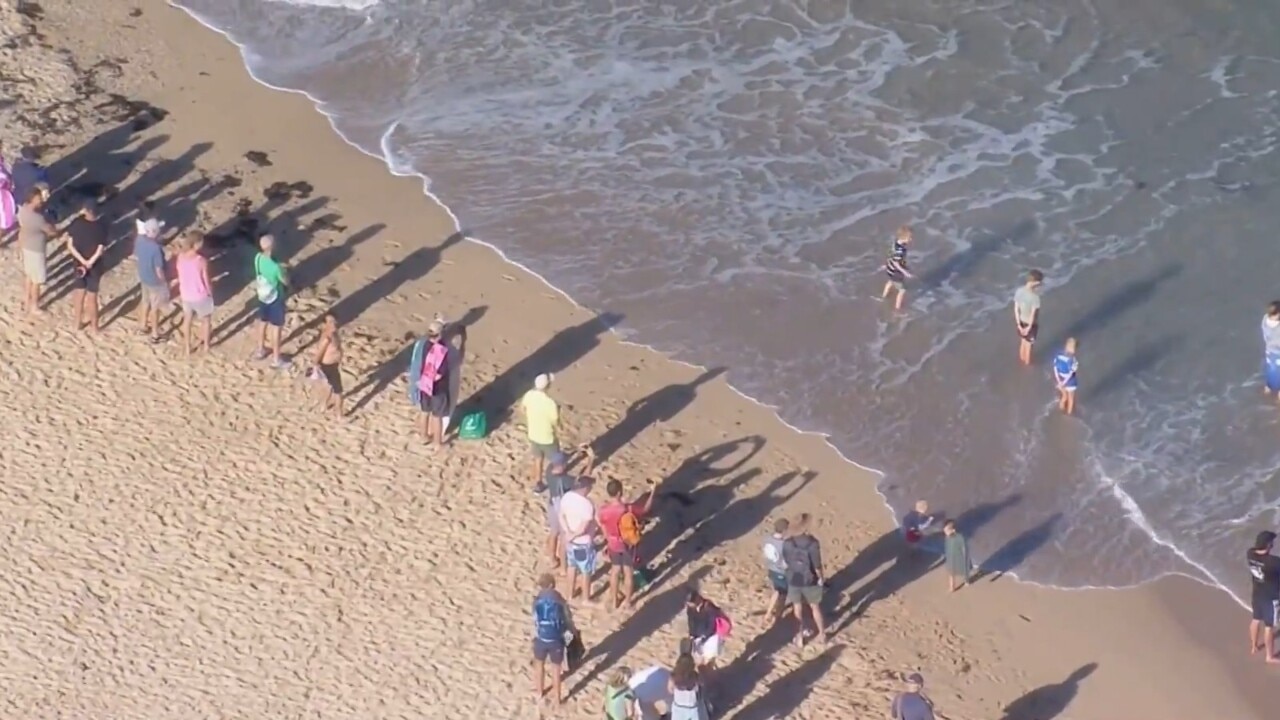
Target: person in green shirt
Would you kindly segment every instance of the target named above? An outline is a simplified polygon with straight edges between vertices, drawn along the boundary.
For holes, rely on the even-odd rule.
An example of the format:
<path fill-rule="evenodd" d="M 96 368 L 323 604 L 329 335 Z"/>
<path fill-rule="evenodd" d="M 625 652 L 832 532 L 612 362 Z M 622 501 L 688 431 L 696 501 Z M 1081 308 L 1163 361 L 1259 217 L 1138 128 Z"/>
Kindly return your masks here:
<path fill-rule="evenodd" d="M 281 339 L 286 317 L 286 300 L 288 285 L 287 272 L 284 265 L 274 257 L 274 237 L 265 234 L 260 241 L 260 252 L 254 257 L 255 291 L 259 304 L 257 346 L 253 359 L 260 360 L 272 356 L 272 366 L 278 369 L 288 367 L 288 361 L 281 356 Z M 271 351 L 267 351 L 266 344 L 268 329 L 271 333 Z"/>
<path fill-rule="evenodd" d="M 949 519 L 943 524 L 944 544 L 944 560 L 947 571 L 949 591 L 954 592 L 972 580 L 973 566 L 969 552 L 967 539 L 958 529 L 955 521 Z"/>

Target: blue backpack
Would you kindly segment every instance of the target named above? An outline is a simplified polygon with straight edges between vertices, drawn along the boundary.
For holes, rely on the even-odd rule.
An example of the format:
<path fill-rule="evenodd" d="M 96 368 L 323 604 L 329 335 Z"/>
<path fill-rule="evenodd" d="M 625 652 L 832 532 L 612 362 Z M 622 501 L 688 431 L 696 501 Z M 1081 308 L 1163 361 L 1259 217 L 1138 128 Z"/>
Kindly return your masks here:
<path fill-rule="evenodd" d="M 566 626 L 564 608 L 559 600 L 552 595 L 548 594 L 539 597 L 535 602 L 533 608 L 536 638 L 543 642 L 560 644 L 564 642 L 564 637 Z"/>

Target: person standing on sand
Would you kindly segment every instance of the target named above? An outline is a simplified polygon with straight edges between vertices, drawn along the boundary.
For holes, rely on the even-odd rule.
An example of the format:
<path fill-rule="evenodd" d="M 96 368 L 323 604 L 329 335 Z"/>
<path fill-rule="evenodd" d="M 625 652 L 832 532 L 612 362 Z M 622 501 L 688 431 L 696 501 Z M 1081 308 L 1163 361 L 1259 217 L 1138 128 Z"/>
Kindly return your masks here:
<path fill-rule="evenodd" d="M 545 481 L 541 485 L 547 494 L 547 515 L 548 535 L 546 541 L 546 551 L 551 561 L 553 571 L 562 568 L 566 550 L 564 546 L 563 530 L 559 519 L 561 498 L 575 488 L 576 484 L 573 478 L 567 471 L 567 458 L 563 452 L 556 452 L 551 458 Z"/>
<path fill-rule="evenodd" d="M 154 215 L 139 221 L 133 251 L 141 294 L 139 309 L 140 334 L 150 337 L 150 342 L 156 344 L 160 342 L 160 325 L 164 316 L 171 308 L 170 280 L 167 276 L 165 252 L 159 241 L 163 225 Z"/>
<path fill-rule="evenodd" d="M 412 349 L 408 377 L 410 399 L 419 410 L 419 428 L 425 443 L 443 447 L 443 420 L 449 410 L 449 347 L 442 339 L 445 324 L 438 318 L 430 323 L 425 337 L 416 341 Z"/>
<path fill-rule="evenodd" d="M 699 671 L 694 658 L 688 654 L 682 654 L 677 660 L 671 672 L 669 687 L 672 699 L 669 715 L 670 720 L 709 720 L 710 714 Z"/>
<path fill-rule="evenodd" d="M 1024 365 L 1030 365 L 1032 360 L 1032 349 L 1038 333 L 1039 314 L 1041 305 L 1040 290 L 1044 277 L 1040 270 L 1032 270 L 1028 273 L 1025 284 L 1018 288 L 1014 295 L 1014 311 L 1015 327 L 1019 337 L 1019 360 Z"/>
<path fill-rule="evenodd" d="M 531 468 L 534 484 L 540 482 L 543 477 L 546 460 L 555 452 L 559 451 L 558 430 L 560 421 L 558 403 L 547 393 L 554 376 L 550 374 L 540 374 L 535 379 L 533 389 L 526 392 L 521 401 L 525 415 L 528 437 L 533 458 Z"/>
<path fill-rule="evenodd" d="M 919 547 L 925 533 L 935 520 L 934 516 L 929 514 L 929 503 L 924 500 L 918 500 L 911 511 L 907 512 L 901 522 L 901 530 L 908 551 L 913 552 Z"/>
<path fill-rule="evenodd" d="M 819 541 L 809 531 L 812 516 L 803 512 L 791 526 L 791 535 L 784 541 L 782 553 L 787 575 L 787 602 L 793 606 L 798 628 L 795 642 L 797 647 L 803 648 L 809 636 L 805 631 L 804 608 L 808 606 L 815 628 L 815 634 L 825 641 L 829 640 L 820 604 L 822 598 L 824 577 Z"/>
<path fill-rule="evenodd" d="M 882 294 L 881 299 L 886 301 L 896 290 L 896 297 L 894 303 L 895 310 L 901 310 L 906 297 L 905 286 L 906 280 L 914 277 L 908 269 L 908 249 L 914 237 L 909 226 L 903 225 L 897 230 L 890 254 L 884 267 L 887 277 Z"/>
<path fill-rule="evenodd" d="M 317 370 L 326 386 L 326 391 L 319 409 L 322 414 L 332 410 L 335 418 L 341 420 L 343 416 L 343 390 L 340 367 L 343 355 L 342 341 L 338 323 L 332 312 L 327 312 L 323 317 L 321 332 L 314 358 Z"/>
<path fill-rule="evenodd" d="M 1276 656 L 1275 640 L 1277 629 L 1280 625 L 1280 558 L 1271 553 L 1278 535 L 1270 530 L 1259 533 L 1253 546 L 1246 555 L 1252 584 L 1250 638 L 1251 654 L 1255 654 L 1260 650 L 1264 651 L 1266 663 L 1280 664 L 1280 657 Z"/>
<path fill-rule="evenodd" d="M 98 295 L 103 272 L 102 259 L 105 253 L 108 240 L 107 226 L 99 218 L 96 206 L 91 200 L 83 205 L 79 216 L 68 225 L 66 248 L 75 262 L 78 288 L 73 299 L 73 318 L 77 331 L 87 326 L 94 334 L 100 331 Z"/>
<path fill-rule="evenodd" d="M 562 682 L 562 667 L 566 658 L 567 637 L 574 631 L 569 605 L 555 588 L 555 578 L 550 574 L 543 573 L 539 578 L 537 594 L 533 603 L 534 635 L 533 644 L 533 676 L 535 701 L 541 702 L 546 694 L 546 677 L 547 663 L 551 665 L 553 702 L 558 706 L 563 703 Z"/>
<path fill-rule="evenodd" d="M 686 601 L 686 621 L 691 653 L 697 664 L 699 671 L 706 676 L 715 668 L 716 662 L 722 652 L 727 633 L 728 618 L 723 611 L 694 588 L 690 589 Z"/>
<path fill-rule="evenodd" d="M 935 720 L 933 709 L 933 702 L 923 693 L 924 677 L 918 673 L 913 673 L 906 678 L 907 690 L 894 697 L 891 706 L 891 715 L 894 720 Z"/>
<path fill-rule="evenodd" d="M 972 575 L 973 567 L 969 551 L 967 539 L 958 529 L 955 520 L 949 519 L 944 522 L 942 529 L 944 537 L 944 559 L 948 577 L 949 591 L 954 592 L 968 583 Z"/>
<path fill-rule="evenodd" d="M 785 560 L 783 554 L 784 545 L 789 533 L 790 523 L 786 518 L 778 518 L 774 524 L 774 533 L 764 541 L 763 549 L 769 586 L 771 588 L 770 601 L 765 614 L 767 624 L 781 618 L 788 604 L 788 586 Z"/>
<path fill-rule="evenodd" d="M 569 592 L 568 596 L 571 601 L 581 588 L 583 601 L 592 602 L 591 581 L 597 567 L 596 533 L 598 528 L 597 509 L 590 496 L 594 482 L 585 476 L 576 484 L 576 488 L 564 494 L 559 503 L 559 526 L 562 531 L 567 567 Z"/>
<path fill-rule="evenodd" d="M 22 308 L 26 314 L 31 315 L 42 312 L 39 303 L 43 288 L 48 279 L 47 266 L 48 243 L 56 239 L 64 232 L 48 220 L 44 210 L 48 197 L 48 187 L 37 187 L 19 209 L 17 214 L 19 227 L 17 245 L 21 256 L 24 273 L 24 284 Z"/>
<path fill-rule="evenodd" d="M 1261 329 L 1264 347 L 1263 377 L 1264 381 L 1264 394 L 1275 394 L 1280 401 L 1280 301 L 1273 301 L 1268 306 L 1261 324 Z"/>
<path fill-rule="evenodd" d="M 259 242 L 260 251 L 254 258 L 255 292 L 259 304 L 257 330 L 257 346 L 253 355 L 253 360 L 264 360 L 270 355 L 274 369 L 286 369 L 290 364 L 281 354 L 282 331 L 286 321 L 288 284 L 287 269 L 274 257 L 275 241 L 273 235 L 264 235 Z M 268 331 L 270 331 L 271 350 L 267 349 Z"/>
<path fill-rule="evenodd" d="M 184 342 L 184 356 L 192 354 L 192 327 L 197 318 L 201 324 L 201 335 L 203 351 L 208 354 L 211 350 L 212 318 L 215 308 L 207 258 L 202 255 L 203 235 L 195 231 L 188 231 L 179 238 L 179 254 L 175 262 L 180 296 L 183 310 L 182 331 Z"/>
<path fill-rule="evenodd" d="M 617 609 L 625 605 L 629 608 L 633 606 L 634 599 L 635 573 L 640 564 L 637 555 L 642 521 L 652 509 L 656 491 L 652 480 L 644 502 L 627 503 L 623 498 L 623 484 L 617 479 L 608 482 L 606 486 L 607 502 L 598 509 L 598 522 L 604 538 L 610 562 L 608 608 Z"/>
<path fill-rule="evenodd" d="M 1066 340 L 1062 352 L 1057 355 L 1053 363 L 1056 386 L 1059 396 L 1059 406 L 1063 413 L 1069 416 L 1074 413 L 1076 393 L 1078 389 L 1078 360 L 1076 356 L 1077 340 L 1072 336 Z"/>

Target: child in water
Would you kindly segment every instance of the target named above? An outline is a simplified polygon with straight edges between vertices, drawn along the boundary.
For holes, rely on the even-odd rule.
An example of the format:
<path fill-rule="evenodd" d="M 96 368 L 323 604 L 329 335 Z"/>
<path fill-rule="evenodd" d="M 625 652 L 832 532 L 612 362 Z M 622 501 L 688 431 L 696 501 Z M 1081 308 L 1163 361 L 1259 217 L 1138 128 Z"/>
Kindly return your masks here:
<path fill-rule="evenodd" d="M 1077 340 L 1073 337 L 1067 339 L 1062 352 L 1057 355 L 1053 363 L 1055 379 L 1059 396 L 1059 407 L 1067 415 L 1073 415 L 1075 404 L 1075 395 L 1078 388 L 1078 361 L 1076 357 Z"/>
<path fill-rule="evenodd" d="M 905 300 L 905 281 L 913 277 L 908 268 L 908 248 L 914 237 L 909 226 L 903 225 L 897 231 L 890 254 L 884 266 L 887 278 L 883 290 L 881 299 L 886 300 L 896 291 L 894 306 L 895 310 L 901 310 Z"/>

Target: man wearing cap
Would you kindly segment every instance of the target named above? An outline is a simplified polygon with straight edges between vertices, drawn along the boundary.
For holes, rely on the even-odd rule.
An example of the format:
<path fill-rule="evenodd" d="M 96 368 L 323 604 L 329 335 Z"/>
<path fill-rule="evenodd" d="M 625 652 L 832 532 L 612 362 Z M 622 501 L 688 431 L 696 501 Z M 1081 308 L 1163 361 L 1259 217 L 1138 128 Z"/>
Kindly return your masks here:
<path fill-rule="evenodd" d="M 1255 654 L 1260 650 L 1264 651 L 1267 663 L 1280 664 L 1275 652 L 1276 627 L 1280 624 L 1280 558 L 1271 553 L 1278 535 L 1270 530 L 1259 533 L 1253 546 L 1248 552 L 1247 558 L 1252 584 L 1252 620 L 1250 626 L 1251 653 Z"/>
<path fill-rule="evenodd" d="M 436 319 L 429 324 L 425 337 L 416 341 L 412 349 L 408 376 L 410 399 L 421 411 L 419 427 L 425 442 L 439 446 L 444 445 L 443 428 L 444 418 L 450 413 L 449 372 L 449 346 L 443 339 L 445 325 L 442 320 Z"/>
<path fill-rule="evenodd" d="M 935 720 L 932 701 L 923 692 L 924 679 L 920 673 L 912 673 L 906 678 L 907 684 L 907 690 L 899 694 L 893 699 L 891 707 L 893 720 Z"/>
<path fill-rule="evenodd" d="M 160 323 L 171 307 L 170 283 L 166 271 L 166 259 L 160 238 L 164 225 L 149 205 L 143 208 L 137 223 L 137 230 L 133 250 L 141 295 L 139 306 L 139 322 L 143 336 L 149 333 L 152 344 L 160 342 Z"/>
<path fill-rule="evenodd" d="M 574 489 L 575 483 L 567 471 L 567 458 L 563 452 L 557 450 L 550 457 L 548 470 L 543 485 L 548 495 L 547 515 L 548 535 L 546 541 L 546 549 L 554 568 L 561 568 L 565 550 L 562 546 L 562 533 L 559 520 L 560 500 L 567 493 Z"/>
<path fill-rule="evenodd" d="M 533 456 L 532 475 L 535 484 L 541 480 L 545 471 L 545 465 L 552 453 L 559 451 L 558 436 L 559 414 L 557 402 L 549 396 L 547 391 L 552 381 L 552 374 L 540 374 L 535 379 L 534 388 L 525 393 L 521 402 L 525 415 L 528 437 Z"/>

